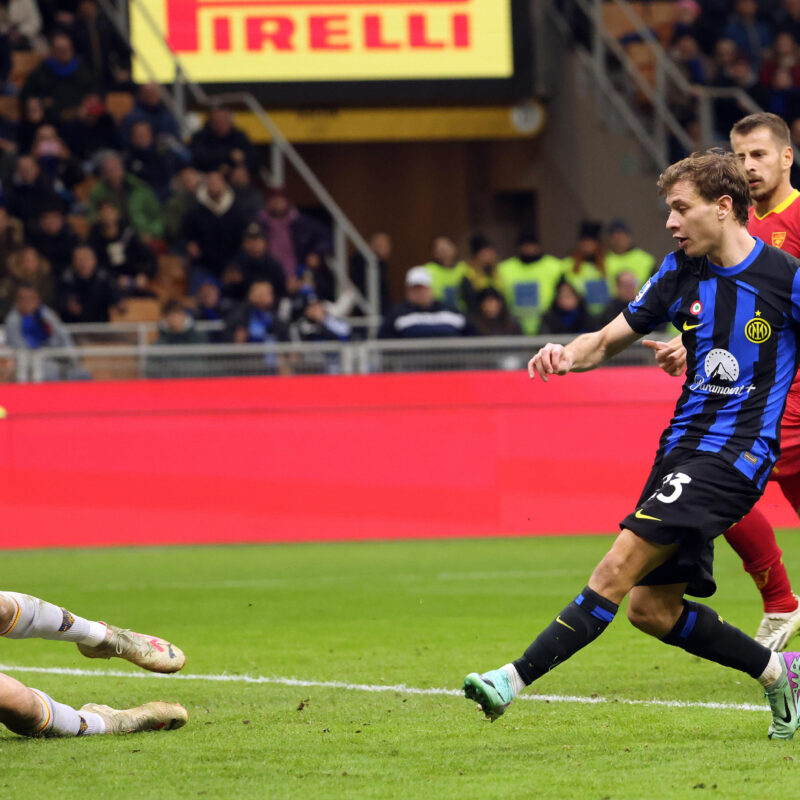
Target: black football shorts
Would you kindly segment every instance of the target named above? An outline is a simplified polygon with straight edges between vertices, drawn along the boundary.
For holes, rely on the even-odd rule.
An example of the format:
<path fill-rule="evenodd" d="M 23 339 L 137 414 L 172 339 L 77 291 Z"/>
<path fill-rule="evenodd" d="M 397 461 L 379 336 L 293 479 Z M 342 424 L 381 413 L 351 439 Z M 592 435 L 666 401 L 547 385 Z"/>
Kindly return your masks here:
<path fill-rule="evenodd" d="M 762 493 L 750 480 L 716 454 L 677 448 L 665 456 L 657 458 L 635 509 L 619 524 L 649 541 L 664 545 L 679 543 L 679 549 L 671 558 L 643 578 L 638 585 L 659 585 L 688 583 L 687 594 L 699 597 L 709 597 L 717 590 L 713 575 L 714 539 L 742 519 L 751 509 Z"/>

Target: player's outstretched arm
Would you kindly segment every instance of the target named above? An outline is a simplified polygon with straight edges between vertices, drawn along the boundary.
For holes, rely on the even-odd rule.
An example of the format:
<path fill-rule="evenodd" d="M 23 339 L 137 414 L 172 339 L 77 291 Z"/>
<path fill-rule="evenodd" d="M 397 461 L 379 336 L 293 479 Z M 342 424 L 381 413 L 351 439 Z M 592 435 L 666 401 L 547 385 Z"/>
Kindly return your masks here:
<path fill-rule="evenodd" d="M 682 376 L 686 369 L 686 350 L 684 347 L 680 336 L 677 336 L 668 342 L 663 342 L 651 340 L 645 340 L 641 343 L 655 352 L 654 354 L 657 365 L 671 376 L 676 377 Z"/>
<path fill-rule="evenodd" d="M 591 370 L 623 350 L 642 336 L 632 329 L 621 313 L 600 331 L 581 335 L 565 346 L 549 343 L 539 350 L 528 363 L 529 377 L 534 378 L 537 374 L 546 382 L 549 374 L 564 375 L 570 372 L 582 372 Z"/>

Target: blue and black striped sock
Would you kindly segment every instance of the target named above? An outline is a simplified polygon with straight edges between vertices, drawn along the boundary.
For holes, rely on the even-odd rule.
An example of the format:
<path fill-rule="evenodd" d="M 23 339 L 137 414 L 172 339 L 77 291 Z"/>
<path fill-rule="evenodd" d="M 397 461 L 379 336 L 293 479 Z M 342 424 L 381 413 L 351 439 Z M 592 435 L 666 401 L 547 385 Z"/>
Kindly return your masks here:
<path fill-rule="evenodd" d="M 556 618 L 536 639 L 526 650 L 522 657 L 513 662 L 515 668 L 526 685 L 528 685 L 587 645 L 599 636 L 613 619 L 618 609 L 618 605 L 602 597 L 587 586 Z"/>
<path fill-rule="evenodd" d="M 673 628 L 662 640 L 667 644 L 679 647 L 694 655 L 744 672 L 757 679 L 764 671 L 771 658 L 771 651 L 748 636 L 740 630 L 726 622 L 710 607 L 691 601 L 684 600 L 683 612 Z"/>

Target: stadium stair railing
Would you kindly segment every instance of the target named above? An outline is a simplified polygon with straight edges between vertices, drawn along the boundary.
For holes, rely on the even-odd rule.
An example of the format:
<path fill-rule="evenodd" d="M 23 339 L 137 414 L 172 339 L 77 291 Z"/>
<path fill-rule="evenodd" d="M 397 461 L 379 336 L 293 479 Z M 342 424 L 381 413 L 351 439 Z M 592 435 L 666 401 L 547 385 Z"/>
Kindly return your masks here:
<path fill-rule="evenodd" d="M 691 83 L 669 57 L 652 29 L 629 0 L 571 0 L 584 16 L 590 27 L 589 48 L 574 40 L 574 48 L 581 65 L 592 78 L 596 90 L 598 114 L 608 120 L 610 115 L 616 115 L 637 139 L 657 170 L 662 171 L 670 162 L 670 136 L 688 153 L 722 144 L 715 120 L 715 100 L 732 99 L 739 105 L 743 114 L 757 113 L 763 110 L 742 88 L 715 88 Z M 673 114 L 667 99 L 668 87 L 686 100 L 696 102 L 699 126 L 699 139 Z M 560 4 L 549 0 L 546 14 L 562 42 L 573 40 L 573 32 Z M 608 26 L 609 11 L 627 22 L 630 32 L 626 39 L 633 39 L 639 52 L 645 54 L 634 58 L 630 50 Z M 614 62 L 621 67 L 622 76 L 616 76 L 611 66 Z M 647 115 L 642 113 L 643 105 L 650 111 Z M 795 157 L 800 160 L 800 153 L 795 147 Z M 651 4 L 636 4 L 644 9 Z"/>
<path fill-rule="evenodd" d="M 211 95 L 191 78 L 181 60 L 169 47 L 160 28 L 147 7 L 141 0 L 97 0 L 119 33 L 125 39 L 146 75 L 155 83 L 159 83 L 145 53 L 135 47 L 129 36 L 129 8 L 134 7 L 157 37 L 174 68 L 174 78 L 171 87 L 162 86 L 162 96 L 166 105 L 179 121 L 184 135 L 188 135 L 187 116 L 187 94 L 191 97 L 193 105 L 200 109 L 209 109 L 219 105 L 237 105 L 246 107 L 267 131 L 271 139 L 270 152 L 270 168 L 263 174 L 270 186 L 284 187 L 287 162 L 291 165 L 330 215 L 333 222 L 333 258 L 331 263 L 337 283 L 337 295 L 347 292 L 355 307 L 369 317 L 377 318 L 380 306 L 379 270 L 377 259 L 365 240 L 338 204 L 256 98 L 249 91 Z M 366 295 L 351 282 L 348 269 L 348 244 L 366 260 Z M 375 330 L 374 325 L 370 330 L 371 335 Z"/>

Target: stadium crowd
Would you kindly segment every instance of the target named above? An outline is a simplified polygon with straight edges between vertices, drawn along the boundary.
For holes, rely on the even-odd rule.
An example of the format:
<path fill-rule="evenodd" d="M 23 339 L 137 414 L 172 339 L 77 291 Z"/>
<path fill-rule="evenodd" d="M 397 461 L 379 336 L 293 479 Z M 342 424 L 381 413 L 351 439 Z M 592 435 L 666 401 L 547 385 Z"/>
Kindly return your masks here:
<path fill-rule="evenodd" d="M 764 110 L 780 115 L 788 123 L 795 144 L 800 143 L 800 0 L 674 0 L 672 15 L 667 17 L 666 26 L 655 26 L 655 31 L 667 47 L 671 59 L 691 84 L 720 88 L 740 88 Z M 720 140 L 725 140 L 734 122 L 750 111 L 733 98 L 716 99 L 714 104 L 716 133 Z M 699 113 L 696 99 L 682 94 L 672 89 L 669 98 L 673 112 L 689 131 L 697 130 Z"/>
<path fill-rule="evenodd" d="M 155 85 L 132 85 L 129 50 L 94 0 L 60 3 L 9 0 L 0 4 L 0 83 L 7 102 L 0 112 L 0 313 L 8 346 L 27 348 L 62 345 L 71 341 L 64 323 L 106 322 L 121 316 L 134 300 L 149 299 L 161 307 L 159 343 L 302 341 L 342 341 L 354 335 L 345 318 L 355 311 L 352 292 L 339 292 L 329 262 L 333 252 L 331 229 L 322 219 L 298 209 L 281 189 L 263 187 L 259 174 L 260 154 L 227 108 L 212 108 L 201 128 L 187 138 Z M 616 314 L 652 273 L 653 258 L 634 246 L 629 225 L 618 219 L 606 229 L 598 222 L 584 222 L 566 259 L 543 253 L 534 235 L 522 232 L 516 253 L 503 260 L 492 242 L 476 232 L 463 258 L 449 235 L 435 238 L 426 264 L 408 271 L 404 302 L 392 306 L 388 286 L 393 242 L 389 233 L 374 233 L 369 242 L 381 268 L 381 337 L 579 333 Z M 354 285 L 365 292 L 367 263 L 357 254 L 349 264 Z M 22 78 L 12 75 L 15 52 L 28 54 L 30 68 Z M 127 112 L 111 114 L 109 97 L 128 94 Z M 196 321 L 221 320 L 224 329 L 210 333 L 196 329 Z"/>

